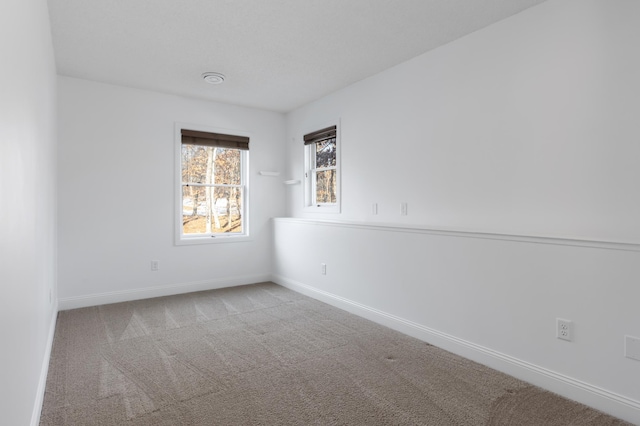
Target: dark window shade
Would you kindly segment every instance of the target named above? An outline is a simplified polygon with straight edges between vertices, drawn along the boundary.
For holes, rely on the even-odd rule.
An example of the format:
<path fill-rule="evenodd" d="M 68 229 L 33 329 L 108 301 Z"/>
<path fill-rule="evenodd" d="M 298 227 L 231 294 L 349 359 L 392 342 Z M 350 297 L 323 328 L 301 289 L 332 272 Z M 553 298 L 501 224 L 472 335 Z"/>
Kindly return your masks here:
<path fill-rule="evenodd" d="M 181 140 L 182 144 L 190 144 L 215 147 L 230 148 L 244 150 L 249 150 L 249 137 L 230 135 L 182 129 L 181 132 Z"/>
<path fill-rule="evenodd" d="M 332 126 L 327 128 L 320 130 L 304 135 L 304 144 L 306 145 L 313 144 L 330 139 L 336 138 L 337 126 Z"/>

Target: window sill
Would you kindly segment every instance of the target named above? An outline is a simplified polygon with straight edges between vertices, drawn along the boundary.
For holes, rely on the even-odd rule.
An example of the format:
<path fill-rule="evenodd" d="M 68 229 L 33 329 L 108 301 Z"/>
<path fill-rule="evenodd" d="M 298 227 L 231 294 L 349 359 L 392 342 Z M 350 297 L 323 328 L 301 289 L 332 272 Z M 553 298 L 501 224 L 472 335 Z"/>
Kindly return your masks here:
<path fill-rule="evenodd" d="M 177 238 L 175 244 L 176 246 L 185 245 L 215 244 L 217 244 L 247 242 L 253 241 L 248 235 L 238 235 L 236 236 L 209 236 L 181 238 Z"/>

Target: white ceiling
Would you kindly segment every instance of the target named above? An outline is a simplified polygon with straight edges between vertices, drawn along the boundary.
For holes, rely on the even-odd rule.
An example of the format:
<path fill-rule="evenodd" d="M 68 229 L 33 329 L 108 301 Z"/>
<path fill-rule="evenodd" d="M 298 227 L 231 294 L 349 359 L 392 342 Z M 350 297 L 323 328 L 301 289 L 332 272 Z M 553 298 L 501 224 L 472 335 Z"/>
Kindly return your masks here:
<path fill-rule="evenodd" d="M 283 112 L 288 111 L 542 2 L 544 0 L 48 0 L 58 74 L 109 83 Z M 224 84 L 215 86 L 204 83 L 200 75 L 207 71 L 221 72 L 228 78 Z"/>

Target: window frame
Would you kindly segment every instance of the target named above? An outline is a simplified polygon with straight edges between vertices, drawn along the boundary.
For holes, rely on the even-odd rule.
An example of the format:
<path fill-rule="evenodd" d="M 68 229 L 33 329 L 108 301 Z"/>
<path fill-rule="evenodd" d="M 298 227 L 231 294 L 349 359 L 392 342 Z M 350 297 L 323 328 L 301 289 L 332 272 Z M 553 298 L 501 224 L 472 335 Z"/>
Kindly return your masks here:
<path fill-rule="evenodd" d="M 174 199 L 175 209 L 174 225 L 175 229 L 175 245 L 213 244 L 251 241 L 250 232 L 250 224 L 249 150 L 240 150 L 240 156 L 242 199 L 241 197 L 243 225 L 241 233 L 183 234 L 183 193 L 182 170 L 182 129 L 188 130 L 239 136 L 252 137 L 246 131 L 213 127 L 188 123 L 175 123 L 175 134 L 174 138 L 175 172 L 174 182 L 175 186 L 175 195 Z M 228 187 L 237 185 L 219 184 L 211 184 L 212 187 Z M 197 185 L 206 187 L 210 185 Z"/>
<path fill-rule="evenodd" d="M 315 213 L 341 213 L 341 153 L 342 149 L 340 120 L 332 120 L 330 122 L 311 127 L 305 131 L 300 139 L 304 143 L 304 136 L 314 132 L 334 126 L 336 127 L 336 165 L 331 167 L 313 168 L 315 166 L 316 142 L 303 146 L 303 174 L 302 178 L 303 186 L 303 211 Z M 335 170 L 336 180 L 336 203 L 315 203 L 315 192 L 316 172 L 325 170 Z"/>

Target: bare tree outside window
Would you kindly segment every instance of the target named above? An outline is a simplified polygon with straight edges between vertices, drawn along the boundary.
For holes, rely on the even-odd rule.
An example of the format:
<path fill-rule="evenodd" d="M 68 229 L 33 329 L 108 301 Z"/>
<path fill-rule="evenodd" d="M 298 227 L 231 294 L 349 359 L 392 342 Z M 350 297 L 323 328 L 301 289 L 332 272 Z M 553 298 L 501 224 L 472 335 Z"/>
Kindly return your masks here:
<path fill-rule="evenodd" d="M 242 168 L 242 151 L 237 149 L 189 144 L 182 144 L 181 152 L 182 174 L 182 215 L 183 235 L 194 234 L 243 233 L 242 201 L 243 197 Z"/>
<path fill-rule="evenodd" d="M 315 187 L 315 204 L 335 204 L 337 200 L 336 159 L 336 138 L 315 142 L 315 152 L 313 168 Z"/>

